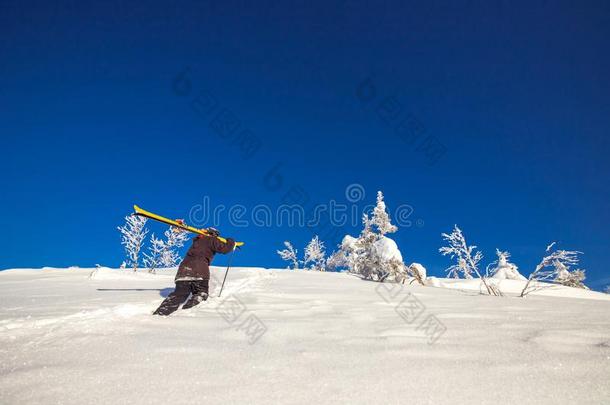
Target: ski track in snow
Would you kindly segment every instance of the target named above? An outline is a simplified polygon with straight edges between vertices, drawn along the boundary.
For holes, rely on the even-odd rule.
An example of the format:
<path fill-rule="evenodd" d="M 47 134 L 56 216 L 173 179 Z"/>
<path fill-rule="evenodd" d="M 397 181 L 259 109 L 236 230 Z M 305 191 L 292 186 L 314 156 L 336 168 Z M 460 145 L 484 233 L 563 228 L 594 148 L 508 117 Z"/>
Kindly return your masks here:
<path fill-rule="evenodd" d="M 0 272 L 0 403 L 189 403 L 196 402 L 264 403 L 607 403 L 610 396 L 610 297 L 598 293 L 562 288 L 545 289 L 525 299 L 514 297 L 521 284 L 506 279 L 501 283 L 507 297 L 490 297 L 477 294 L 481 286 L 474 280 L 440 280 L 443 287 L 402 286 L 396 302 L 380 296 L 379 284 L 363 281 L 347 274 L 255 269 L 231 269 L 221 298 L 217 296 L 225 269 L 214 268 L 210 287 L 211 298 L 197 307 L 162 318 L 149 315 L 172 289 L 174 269 L 165 269 L 154 275 L 107 269 L 76 269 L 16 270 Z M 432 345 L 415 320 L 409 323 L 397 313 L 398 300 L 410 296 L 416 297 L 424 308 L 422 317 L 432 314 L 446 326 L 446 332 Z M 244 305 L 244 315 L 253 314 L 265 324 L 266 332 L 252 344 L 238 321 L 232 323 L 220 314 L 224 304 L 235 298 Z"/>

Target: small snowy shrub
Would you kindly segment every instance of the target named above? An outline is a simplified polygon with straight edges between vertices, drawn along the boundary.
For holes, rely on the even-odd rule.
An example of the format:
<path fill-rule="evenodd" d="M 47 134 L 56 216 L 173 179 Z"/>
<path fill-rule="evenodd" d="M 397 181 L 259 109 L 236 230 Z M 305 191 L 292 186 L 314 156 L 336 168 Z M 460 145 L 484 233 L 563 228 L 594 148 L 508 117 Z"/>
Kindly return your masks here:
<path fill-rule="evenodd" d="M 285 249 L 277 251 L 278 255 L 284 260 L 289 262 L 292 266 L 292 269 L 295 270 L 299 268 L 299 261 L 297 257 L 297 251 L 292 245 L 289 241 L 284 241 Z M 290 264 L 289 266 L 288 268 L 290 268 Z"/>
<path fill-rule="evenodd" d="M 457 263 L 447 268 L 448 276 L 457 278 L 461 275 L 468 279 L 472 279 L 474 274 L 480 278 L 487 291 L 491 295 L 500 295 L 498 290 L 492 286 L 490 286 L 485 277 L 481 276 L 478 267 L 479 263 L 484 255 L 479 251 L 474 252 L 477 246 L 468 246 L 462 232 L 455 224 L 453 231 L 449 234 L 443 233 L 442 237 L 447 241 L 449 246 L 439 248 L 439 251 L 443 256 L 448 255 L 453 259 L 456 259 Z"/>
<path fill-rule="evenodd" d="M 379 235 L 383 236 L 389 233 L 394 233 L 397 231 L 397 227 L 391 223 L 391 221 L 386 209 L 386 205 L 384 201 L 384 197 L 382 192 L 378 191 L 377 195 L 376 206 L 373 211 L 371 221 L 371 225 L 375 227 Z"/>
<path fill-rule="evenodd" d="M 326 264 L 325 255 L 325 250 L 324 243 L 320 240 L 316 234 L 308 244 L 305 249 L 304 264 L 306 267 L 310 263 L 310 270 L 325 271 L 325 262 Z"/>
<path fill-rule="evenodd" d="M 456 224 L 451 234 L 443 233 L 442 237 L 448 242 L 449 246 L 440 248 L 439 251 L 443 256 L 449 255 L 451 259 L 456 259 L 457 263 L 451 266 L 446 269 L 448 276 L 454 278 L 460 278 L 460 275 L 467 279 L 472 279 L 474 274 L 478 274 L 478 265 L 483 257 L 482 253 L 478 250 L 473 257 L 473 253 L 477 246 L 468 246 L 461 230 L 460 230 Z"/>
<path fill-rule="evenodd" d="M 339 266 L 338 256 L 338 252 L 335 252 L 332 257 L 326 260 L 324 243 L 316 236 L 314 236 L 304 249 L 304 257 L 302 261 L 299 260 L 297 254 L 298 252 L 289 241 L 284 241 L 285 249 L 281 250 L 277 250 L 278 255 L 284 260 L 289 262 L 290 264 L 288 268 L 297 269 L 299 268 L 299 263 L 303 264 L 303 268 L 308 270 L 325 271 L 329 265 L 334 268 Z"/>

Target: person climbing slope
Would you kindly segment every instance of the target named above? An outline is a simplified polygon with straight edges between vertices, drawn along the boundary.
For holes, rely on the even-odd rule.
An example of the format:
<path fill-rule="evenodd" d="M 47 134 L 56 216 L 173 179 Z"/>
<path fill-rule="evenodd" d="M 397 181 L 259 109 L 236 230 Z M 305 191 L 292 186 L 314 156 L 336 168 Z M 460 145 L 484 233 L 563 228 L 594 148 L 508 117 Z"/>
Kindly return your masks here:
<path fill-rule="evenodd" d="M 227 254 L 235 249 L 235 242 L 232 238 L 227 238 L 225 243 L 218 239 L 219 231 L 213 228 L 209 228 L 205 230 L 209 235 L 199 235 L 193 239 L 192 244 L 183 260 L 180 264 L 176 275 L 175 282 L 176 286 L 174 291 L 167 297 L 153 314 L 158 315 L 167 316 L 176 311 L 179 307 L 190 295 L 190 299 L 183 305 L 182 309 L 187 309 L 197 305 L 208 298 L 210 271 L 209 267 L 216 253 Z M 175 221 L 182 223 L 182 220 Z"/>

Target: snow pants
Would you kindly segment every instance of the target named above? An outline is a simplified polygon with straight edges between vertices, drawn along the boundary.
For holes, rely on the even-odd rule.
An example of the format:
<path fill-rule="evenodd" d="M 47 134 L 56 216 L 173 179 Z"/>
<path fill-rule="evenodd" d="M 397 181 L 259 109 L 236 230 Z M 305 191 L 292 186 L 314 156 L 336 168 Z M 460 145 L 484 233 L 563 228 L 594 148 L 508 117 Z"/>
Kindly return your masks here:
<path fill-rule="evenodd" d="M 183 305 L 182 309 L 187 309 L 196 306 L 201 302 L 207 300 L 208 296 L 209 280 L 195 280 L 193 281 L 176 281 L 176 286 L 174 291 L 167 297 L 153 314 L 166 316 L 176 311 L 179 307 L 190 295 L 190 299 Z"/>

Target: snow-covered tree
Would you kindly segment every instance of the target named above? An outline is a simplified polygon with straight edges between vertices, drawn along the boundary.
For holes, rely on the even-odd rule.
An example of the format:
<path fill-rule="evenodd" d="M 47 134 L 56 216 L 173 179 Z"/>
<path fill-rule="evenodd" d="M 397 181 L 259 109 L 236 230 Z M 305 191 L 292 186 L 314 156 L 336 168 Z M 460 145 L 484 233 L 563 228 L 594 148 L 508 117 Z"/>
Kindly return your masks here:
<path fill-rule="evenodd" d="M 606 286 L 606 287 L 604 291 L 606 294 L 610 294 L 610 285 Z"/>
<path fill-rule="evenodd" d="M 453 259 L 456 259 L 457 263 L 447 268 L 447 272 L 450 277 L 458 278 L 461 275 L 468 279 L 472 279 L 475 275 L 480 278 L 486 289 L 490 295 L 499 295 L 496 289 L 490 287 L 485 277 L 481 276 L 478 267 L 483 255 L 480 251 L 475 251 L 477 245 L 468 246 L 462 232 L 458 226 L 454 224 L 454 229 L 450 234 L 442 233 L 442 237 L 450 246 L 442 247 L 438 250 L 443 256 L 448 255 Z"/>
<path fill-rule="evenodd" d="M 151 237 L 151 244 L 149 247 L 149 253 L 144 253 L 144 264 L 148 267 L 150 272 L 154 272 L 157 268 L 164 267 L 171 267 L 177 264 L 182 259 L 177 249 L 183 247 L 185 242 L 188 240 L 188 233 L 178 228 L 172 227 L 164 232 L 165 240 L 156 238 L 154 234 Z"/>
<path fill-rule="evenodd" d="M 478 275 L 478 265 L 483 256 L 481 252 L 477 251 L 473 254 L 477 246 L 468 246 L 461 230 L 460 230 L 456 224 L 451 234 L 443 233 L 442 234 L 443 239 L 447 241 L 449 246 L 440 248 L 439 251 L 443 256 L 450 255 L 451 259 L 456 259 L 457 263 L 446 269 L 447 273 L 449 277 L 458 278 L 462 275 L 468 279 L 473 279 L 473 273 Z"/>
<path fill-rule="evenodd" d="M 402 282 L 412 275 L 410 269 L 404 265 L 402 256 L 395 242 L 384 235 L 396 232 L 398 228 L 392 224 L 384 200 L 383 194 L 380 190 L 377 194 L 377 203 L 371 214 L 364 213 L 362 219 L 363 228 L 357 239 L 347 235 L 342 242 L 340 250 L 337 254 L 336 261 L 341 261 L 348 270 L 368 280 L 379 281 L 391 280 Z"/>
<path fill-rule="evenodd" d="M 520 295 L 522 297 L 539 288 L 537 282 L 543 281 L 550 282 L 559 282 L 557 279 L 560 273 L 565 277 L 564 271 L 569 272 L 570 265 L 577 265 L 579 261 L 578 256 L 581 252 L 576 251 L 556 250 L 552 250 L 555 245 L 555 241 L 547 246 L 546 250 L 546 254 L 530 275 Z M 584 272 L 583 277 L 580 282 L 584 279 Z"/>
<path fill-rule="evenodd" d="M 286 248 L 282 250 L 277 250 L 278 255 L 284 260 L 292 264 L 292 269 L 295 270 L 299 268 L 299 261 L 297 255 L 298 252 L 289 241 L 285 241 L 284 244 Z"/>
<path fill-rule="evenodd" d="M 161 258 L 161 263 L 163 267 L 171 267 L 178 263 L 181 259 L 181 258 L 178 252 L 178 249 L 184 246 L 185 243 L 189 240 L 189 236 L 187 232 L 179 228 L 172 227 L 164 233 L 165 237 L 166 237 L 165 244 L 166 249 Z"/>
<path fill-rule="evenodd" d="M 149 253 L 143 253 L 144 257 L 143 261 L 145 266 L 149 268 L 149 272 L 155 272 L 156 268 L 161 267 L 160 262 L 160 258 L 162 254 L 165 249 L 165 245 L 163 240 L 156 238 L 155 234 L 153 233 L 150 240 Z"/>
<path fill-rule="evenodd" d="M 389 233 L 393 233 L 397 231 L 397 227 L 391 223 L 391 221 L 386 209 L 386 205 L 384 201 L 384 197 L 382 192 L 378 190 L 377 197 L 377 202 L 376 206 L 373 211 L 371 221 L 370 219 L 371 224 L 377 229 L 377 233 L 382 236 Z"/>
<path fill-rule="evenodd" d="M 571 270 L 563 263 L 557 260 L 552 263 L 555 268 L 556 276 L 554 280 L 556 283 L 571 287 L 587 289 L 589 288 L 583 283 L 586 278 L 585 271 L 581 269 Z"/>
<path fill-rule="evenodd" d="M 355 255 L 356 247 L 356 243 L 357 239 L 349 235 L 346 235 L 339 246 L 339 254 L 344 267 L 346 267 L 349 272 L 353 272 L 355 265 L 356 253 Z"/>
<path fill-rule="evenodd" d="M 496 248 L 497 259 L 489 264 L 486 269 L 486 276 L 489 277 L 499 279 L 526 280 L 526 278 L 519 273 L 518 268 L 515 264 L 510 262 L 509 259 L 511 255 L 508 251 L 501 251 Z"/>
<path fill-rule="evenodd" d="M 387 226 L 387 222 L 377 221 L 377 224 L 381 224 L 381 227 L 375 224 L 372 218 L 365 213 L 362 220 L 363 224 L 363 229 L 358 238 L 353 238 L 349 235 L 344 238 L 341 249 L 345 258 L 346 265 L 350 272 L 357 274 L 365 279 L 381 282 L 388 280 L 403 282 L 410 276 L 409 268 L 403 264 L 402 256 L 395 242 L 389 238 L 382 235 L 380 229 L 384 229 L 386 233 L 392 226 Z M 383 218 L 383 216 L 378 215 L 377 218 Z"/>
<path fill-rule="evenodd" d="M 125 217 L 126 222 L 124 226 L 117 227 L 121 234 L 121 243 L 125 249 L 127 257 L 126 263 L 136 271 L 138 267 L 140 258 L 140 252 L 144 243 L 145 238 L 149 231 L 145 227 L 147 220 L 147 218 L 134 215 L 129 215 Z"/>
<path fill-rule="evenodd" d="M 325 271 L 325 250 L 324 243 L 320 240 L 316 234 L 308 244 L 305 249 L 304 264 L 306 267 L 309 263 L 311 265 L 310 270 Z"/>
<path fill-rule="evenodd" d="M 348 260 L 344 251 L 340 248 L 339 250 L 335 251 L 330 255 L 326 261 L 326 269 L 329 271 L 339 271 L 344 268 L 348 267 Z"/>

